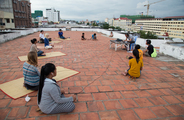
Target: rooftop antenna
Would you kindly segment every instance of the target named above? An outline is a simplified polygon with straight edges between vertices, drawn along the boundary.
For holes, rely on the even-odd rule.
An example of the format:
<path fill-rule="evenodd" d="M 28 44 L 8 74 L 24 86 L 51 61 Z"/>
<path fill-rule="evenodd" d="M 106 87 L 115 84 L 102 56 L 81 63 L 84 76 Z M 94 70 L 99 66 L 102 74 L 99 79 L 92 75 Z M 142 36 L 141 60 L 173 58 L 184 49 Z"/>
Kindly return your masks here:
<path fill-rule="evenodd" d="M 159 0 L 161 1 L 154 2 L 149 4 L 149 2 L 148 0 L 148 4 L 144 5 L 144 7 L 147 6 L 147 16 L 149 12 L 149 9 L 150 5 L 164 1 L 165 0 Z"/>

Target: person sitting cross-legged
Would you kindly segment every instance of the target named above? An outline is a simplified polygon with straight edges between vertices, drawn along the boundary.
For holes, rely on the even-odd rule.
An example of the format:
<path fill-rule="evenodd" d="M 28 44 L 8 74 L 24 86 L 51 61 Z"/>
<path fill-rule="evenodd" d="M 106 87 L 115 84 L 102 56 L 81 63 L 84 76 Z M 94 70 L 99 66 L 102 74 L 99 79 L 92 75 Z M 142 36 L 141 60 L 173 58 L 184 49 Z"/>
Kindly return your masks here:
<path fill-rule="evenodd" d="M 49 38 L 48 40 L 49 34 L 47 33 L 45 34 L 46 38 L 44 40 L 46 50 L 47 49 L 51 49 L 55 46 L 53 44 L 49 43 Z"/>
<path fill-rule="evenodd" d="M 37 110 L 42 110 L 40 111 L 46 114 L 50 114 L 67 113 L 71 112 L 75 109 L 75 105 L 76 104 L 72 103 L 76 101 L 76 97 L 77 96 L 73 95 L 70 97 L 67 98 L 63 95 L 65 94 L 64 90 L 60 90 L 60 88 L 59 86 L 53 78 L 54 77 L 56 76 L 57 70 L 54 64 L 50 63 L 48 63 L 43 66 L 42 65 L 41 72 L 39 85 L 38 96 L 38 102 L 39 109 Z"/>

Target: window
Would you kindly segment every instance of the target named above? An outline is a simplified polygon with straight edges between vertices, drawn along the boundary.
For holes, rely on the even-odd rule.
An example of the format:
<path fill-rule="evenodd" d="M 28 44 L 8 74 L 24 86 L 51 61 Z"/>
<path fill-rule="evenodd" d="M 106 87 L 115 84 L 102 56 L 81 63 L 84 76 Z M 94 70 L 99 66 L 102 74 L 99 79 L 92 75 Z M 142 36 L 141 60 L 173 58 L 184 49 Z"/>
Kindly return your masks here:
<path fill-rule="evenodd" d="M 6 22 L 9 23 L 10 23 L 10 19 L 6 19 Z"/>
<path fill-rule="evenodd" d="M 14 23 L 14 19 L 12 19 L 12 23 Z"/>

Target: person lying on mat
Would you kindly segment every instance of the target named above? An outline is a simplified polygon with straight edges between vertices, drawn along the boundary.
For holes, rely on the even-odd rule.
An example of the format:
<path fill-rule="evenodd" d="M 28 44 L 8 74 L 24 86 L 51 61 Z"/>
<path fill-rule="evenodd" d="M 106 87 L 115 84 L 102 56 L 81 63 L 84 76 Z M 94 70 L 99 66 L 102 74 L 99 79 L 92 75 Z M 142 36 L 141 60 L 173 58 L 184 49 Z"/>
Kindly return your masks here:
<path fill-rule="evenodd" d="M 97 37 L 95 32 L 90 39 L 95 40 L 97 40 Z"/>
<path fill-rule="evenodd" d="M 67 113 L 72 112 L 75 108 L 75 106 L 73 102 L 76 101 L 76 97 L 77 96 L 73 95 L 70 97 L 67 98 L 63 95 L 65 94 L 64 90 L 60 90 L 60 88 L 59 86 L 53 78 L 54 77 L 56 76 L 56 69 L 55 65 L 51 63 L 48 63 L 43 66 L 42 66 L 41 70 L 41 74 L 40 78 L 38 94 L 38 103 L 37 101 L 40 111 L 46 114 L 50 114 Z"/>
<path fill-rule="evenodd" d="M 59 34 L 59 38 L 64 39 L 66 39 L 70 37 L 65 37 L 64 38 L 62 29 L 59 29 L 58 36 Z"/>
<path fill-rule="evenodd" d="M 113 37 L 113 32 L 111 30 L 111 33 L 109 37 Z"/>
<path fill-rule="evenodd" d="M 31 44 L 30 53 L 32 51 L 37 53 L 37 56 L 46 56 L 43 51 L 42 52 L 39 48 L 38 49 L 36 45 L 37 41 L 37 38 L 36 40 L 35 38 L 31 40 L 32 46 Z"/>
<path fill-rule="evenodd" d="M 55 46 L 53 44 L 49 43 L 49 38 L 48 40 L 49 34 L 47 33 L 45 34 L 46 38 L 44 40 L 46 50 L 47 49 L 51 49 Z"/>
<path fill-rule="evenodd" d="M 84 38 L 84 33 L 82 33 L 81 40 L 86 40 L 85 36 Z"/>
<path fill-rule="evenodd" d="M 27 89 L 34 90 L 38 90 L 40 77 L 40 74 L 37 68 L 38 64 L 37 55 L 37 53 L 32 51 L 30 52 L 29 52 L 27 56 L 28 58 L 27 62 L 24 63 L 23 66 L 24 84 L 24 85 Z"/>
<path fill-rule="evenodd" d="M 40 40 L 39 43 L 44 43 L 45 35 L 44 37 L 44 32 L 45 31 L 41 30 L 39 36 Z M 50 37 L 49 40 L 50 41 L 52 41 Z"/>
<path fill-rule="evenodd" d="M 124 72 L 126 73 L 121 73 L 126 76 L 127 75 L 128 75 L 133 78 L 137 78 L 140 77 L 142 68 L 143 68 L 143 63 L 142 59 L 140 59 L 139 55 L 139 51 L 136 49 L 133 50 L 133 56 L 135 57 L 129 57 L 130 61 L 129 59 L 129 69 Z"/>

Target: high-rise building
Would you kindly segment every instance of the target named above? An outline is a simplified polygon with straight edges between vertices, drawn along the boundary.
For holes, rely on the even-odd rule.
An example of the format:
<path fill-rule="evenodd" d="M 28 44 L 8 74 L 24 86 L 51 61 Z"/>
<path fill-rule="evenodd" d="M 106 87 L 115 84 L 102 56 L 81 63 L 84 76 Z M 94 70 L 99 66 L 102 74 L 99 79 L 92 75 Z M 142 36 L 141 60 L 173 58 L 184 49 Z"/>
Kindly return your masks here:
<path fill-rule="evenodd" d="M 53 8 L 49 9 L 46 9 L 46 17 L 48 17 L 48 21 L 51 22 L 51 21 L 54 22 L 59 22 L 60 20 L 60 11 L 57 11 Z"/>
<path fill-rule="evenodd" d="M 16 28 L 27 27 L 25 28 L 31 27 L 31 11 L 30 0 L 0 0 L 0 29 L 7 29 Z"/>
<path fill-rule="evenodd" d="M 43 17 L 43 11 L 39 10 L 35 10 L 35 12 L 33 13 L 31 13 L 32 18 L 36 19 L 34 18 L 38 17 Z"/>

